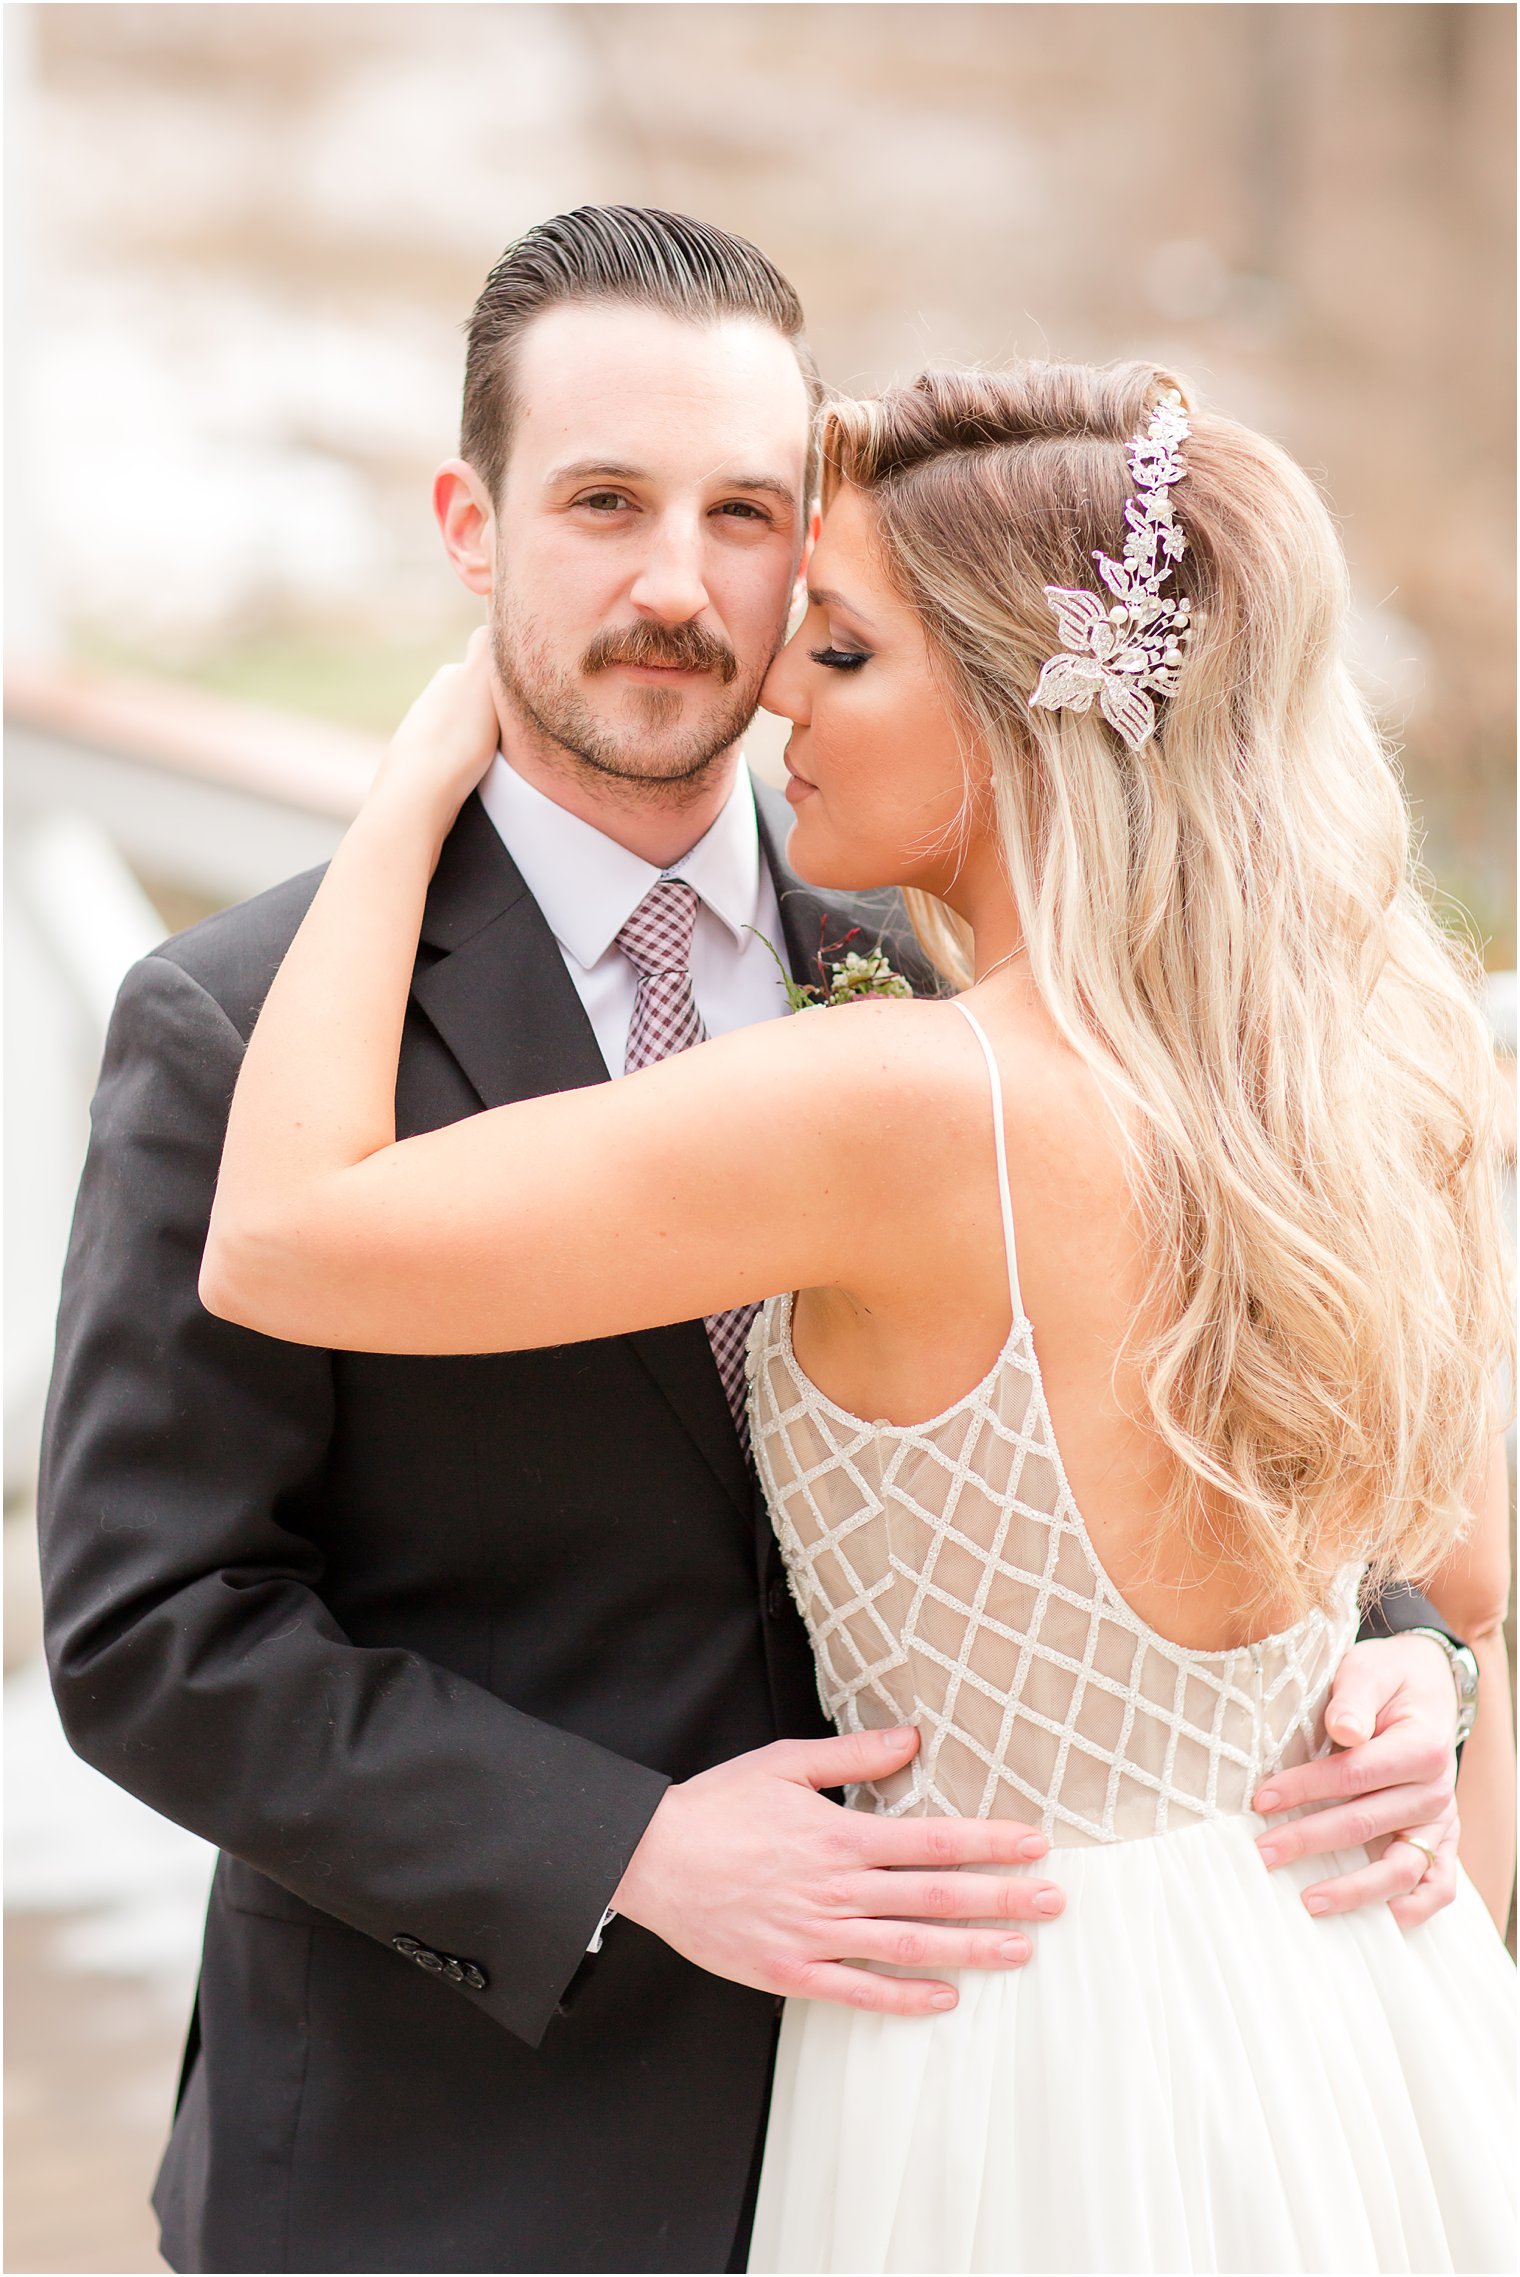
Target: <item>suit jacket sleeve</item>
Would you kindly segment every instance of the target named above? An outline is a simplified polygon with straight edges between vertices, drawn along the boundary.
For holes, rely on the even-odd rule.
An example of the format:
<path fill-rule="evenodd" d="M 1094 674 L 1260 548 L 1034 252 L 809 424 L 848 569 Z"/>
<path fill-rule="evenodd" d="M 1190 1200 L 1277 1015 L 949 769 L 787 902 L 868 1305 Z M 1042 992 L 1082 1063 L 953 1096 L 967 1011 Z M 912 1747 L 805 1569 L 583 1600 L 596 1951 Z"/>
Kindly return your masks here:
<path fill-rule="evenodd" d="M 1399 1585 L 1390 1588 L 1366 1608 L 1359 1632 L 1359 1641 L 1393 1636 L 1415 1628 L 1433 1628 L 1459 1645 L 1462 1641 L 1423 1595 L 1408 1586 Z"/>
<path fill-rule="evenodd" d="M 318 1492 L 332 1427 L 332 1360 L 325 1352 L 262 1338 L 209 1316 L 197 1299 L 197 1274 L 243 1037 L 214 997 L 174 961 L 154 954 L 127 976 L 111 1024 L 64 1280 L 39 1500 L 49 1662 L 63 1723 L 74 1749 L 117 1783 L 332 1916 L 385 1942 L 400 1935 L 477 1967 L 486 1986 L 459 1989 L 531 2044 L 539 2040 L 668 1781 L 588 1741 L 520 1713 L 484 1689 L 404 1648 L 359 1648 L 344 1634 L 320 1595 L 323 1560 L 300 1515 Z"/>

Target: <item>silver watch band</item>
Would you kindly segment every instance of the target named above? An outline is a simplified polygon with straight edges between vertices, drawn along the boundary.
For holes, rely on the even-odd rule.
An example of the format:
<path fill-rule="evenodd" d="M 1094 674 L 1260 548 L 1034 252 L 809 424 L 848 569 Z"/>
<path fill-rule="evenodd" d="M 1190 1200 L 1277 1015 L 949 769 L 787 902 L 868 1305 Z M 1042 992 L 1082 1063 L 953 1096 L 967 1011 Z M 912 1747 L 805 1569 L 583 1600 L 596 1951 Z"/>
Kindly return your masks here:
<path fill-rule="evenodd" d="M 1457 1694 L 1458 1708 L 1455 1744 L 1459 1749 L 1471 1733 L 1477 1719 L 1478 1707 L 1479 1673 L 1476 1659 L 1469 1647 L 1457 1644 L 1442 1631 L 1428 1626 L 1417 1626 L 1398 1633 L 1427 1637 L 1440 1645 L 1448 1657 Z"/>

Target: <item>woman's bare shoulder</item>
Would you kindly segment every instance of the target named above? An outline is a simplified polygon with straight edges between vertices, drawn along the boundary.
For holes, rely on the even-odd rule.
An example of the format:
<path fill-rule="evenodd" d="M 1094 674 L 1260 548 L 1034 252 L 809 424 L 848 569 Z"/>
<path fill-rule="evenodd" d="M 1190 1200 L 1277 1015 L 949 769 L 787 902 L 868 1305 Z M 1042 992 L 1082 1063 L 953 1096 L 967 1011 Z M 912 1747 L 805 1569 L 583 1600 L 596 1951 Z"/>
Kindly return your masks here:
<path fill-rule="evenodd" d="M 1037 1003 L 985 1004 L 969 991 L 965 999 L 874 999 L 788 1020 L 782 1050 L 797 1065 L 885 1111 L 897 1103 L 940 1105 L 971 1099 L 990 1106 L 990 1079 L 984 1055 L 958 1003 L 971 1013 L 993 1052 L 1009 1129 L 1043 1123 L 1082 1125 L 1104 1111 L 1108 1097 L 1094 1069 L 1059 1031 Z"/>
<path fill-rule="evenodd" d="M 897 1101 L 935 1095 L 948 1079 L 955 1081 L 962 1070 L 980 1065 L 963 1018 L 956 1013 L 952 1000 L 873 998 L 848 1005 L 813 1009 L 786 1022 L 789 1046 L 797 1057 L 861 1099 L 885 1107 Z"/>
<path fill-rule="evenodd" d="M 799 1170 L 813 1147 L 830 1152 L 868 1138 L 888 1155 L 896 1145 L 929 1146 L 947 1113 L 986 1095 L 986 1075 L 965 1024 L 948 1001 L 881 998 L 841 1006 L 817 1007 L 732 1034 L 690 1056 L 691 1073 L 713 1113 L 729 1123 L 736 1115 L 756 1142 L 787 1133 Z"/>

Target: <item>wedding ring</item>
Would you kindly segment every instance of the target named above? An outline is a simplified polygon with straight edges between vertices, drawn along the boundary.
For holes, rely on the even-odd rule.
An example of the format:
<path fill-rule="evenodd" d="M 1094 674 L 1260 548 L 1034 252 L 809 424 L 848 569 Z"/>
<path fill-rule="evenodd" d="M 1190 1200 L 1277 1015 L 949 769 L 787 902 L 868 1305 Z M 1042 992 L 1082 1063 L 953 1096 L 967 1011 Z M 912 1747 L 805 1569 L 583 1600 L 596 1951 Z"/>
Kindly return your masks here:
<path fill-rule="evenodd" d="M 1428 1862 L 1426 1874 L 1437 1865 L 1437 1853 L 1433 1848 L 1409 1834 L 1403 1834 L 1398 1839 L 1421 1852 L 1426 1858 Z"/>

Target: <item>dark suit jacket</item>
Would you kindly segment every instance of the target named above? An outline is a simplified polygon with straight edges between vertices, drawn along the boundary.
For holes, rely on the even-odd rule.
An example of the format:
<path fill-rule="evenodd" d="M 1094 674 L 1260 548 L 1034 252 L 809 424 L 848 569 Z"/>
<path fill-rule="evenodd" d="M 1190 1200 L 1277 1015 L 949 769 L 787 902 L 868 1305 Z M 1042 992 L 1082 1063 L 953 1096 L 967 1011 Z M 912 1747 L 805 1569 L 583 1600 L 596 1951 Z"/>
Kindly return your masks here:
<path fill-rule="evenodd" d="M 313 873 L 171 940 L 127 976 L 110 1031 L 64 1285 L 40 1499 L 50 1667 L 69 1739 L 98 1769 L 221 1848 L 178 2112 L 156 2194 L 166 2257 L 181 2271 L 710 2271 L 742 2266 L 774 2047 L 775 2003 L 691 1966 L 630 1922 L 614 1924 L 596 1961 L 584 1949 L 666 1784 L 783 1735 L 822 1734 L 810 1656 L 700 1322 L 570 1347 L 469 1358 L 377 1358 L 271 1342 L 208 1316 L 195 1286 L 231 1090 L 260 1002 L 316 886 Z M 397 1083 L 403 1136 L 515 1099 L 604 1079 L 596 1043 L 548 926 L 474 799 L 447 844 L 429 900 Z M 856 920 L 923 981 L 895 900 L 874 910 L 830 910 L 782 869 L 780 801 L 761 796 L 762 828 L 798 973 Z"/>
<path fill-rule="evenodd" d="M 470 1358 L 368 1357 L 268 1341 L 205 1314 L 195 1284 L 231 1090 L 261 1000 L 316 886 L 314 872 L 171 940 L 128 975 L 111 1025 L 63 1291 L 40 1503 L 50 1662 L 64 1725 L 77 1749 L 116 1781 L 221 1847 L 181 2100 L 156 2196 L 167 2258 L 183 2271 L 723 2270 L 741 2250 L 746 2196 L 767 2097 L 775 2019 L 772 1999 L 705 1974 L 626 1921 L 587 1964 L 587 1942 L 666 1784 L 778 1737 L 822 1732 L 810 1656 L 700 1322 L 565 1348 Z M 606 1079 L 595 1040 L 551 932 L 476 800 L 449 839 L 428 903 L 397 1088 L 403 1136 L 517 1098 Z M 873 938 L 902 910 L 827 907 L 779 864 L 787 810 L 762 793 L 762 830 L 798 975 L 858 920 Z"/>

